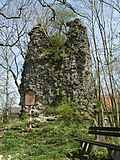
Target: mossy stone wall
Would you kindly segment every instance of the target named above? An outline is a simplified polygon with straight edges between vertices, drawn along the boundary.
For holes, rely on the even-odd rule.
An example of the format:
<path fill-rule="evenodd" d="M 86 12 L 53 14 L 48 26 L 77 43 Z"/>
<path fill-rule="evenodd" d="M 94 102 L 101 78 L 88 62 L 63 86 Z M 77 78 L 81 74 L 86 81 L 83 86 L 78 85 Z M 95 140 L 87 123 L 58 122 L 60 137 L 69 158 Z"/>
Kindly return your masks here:
<path fill-rule="evenodd" d="M 52 46 L 50 39 L 40 25 L 35 26 L 29 34 L 30 40 L 28 47 L 28 51 L 23 68 L 22 78 L 20 87 L 21 95 L 21 104 L 23 107 L 25 102 L 24 97 L 25 92 L 28 88 L 36 92 L 36 104 L 42 103 L 46 104 L 50 106 L 55 106 L 60 102 L 63 97 L 65 97 L 82 105 L 88 105 L 91 98 L 92 98 L 93 94 L 92 71 L 92 63 L 89 49 L 89 45 L 86 27 L 85 28 L 79 19 L 76 19 L 67 23 L 69 29 L 66 40 L 62 47 L 56 49 L 56 54 L 58 53 L 61 58 L 56 60 L 55 61 L 54 57 L 48 48 Z M 62 54 L 64 50 L 64 55 Z"/>

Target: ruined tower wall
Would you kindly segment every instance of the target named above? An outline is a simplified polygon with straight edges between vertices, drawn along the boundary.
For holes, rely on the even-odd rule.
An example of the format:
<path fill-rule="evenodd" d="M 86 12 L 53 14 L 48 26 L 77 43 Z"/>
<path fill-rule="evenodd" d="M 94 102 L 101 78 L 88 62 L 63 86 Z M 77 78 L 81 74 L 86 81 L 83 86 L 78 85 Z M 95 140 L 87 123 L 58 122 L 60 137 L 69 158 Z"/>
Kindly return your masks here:
<path fill-rule="evenodd" d="M 27 53 L 23 69 L 22 78 L 20 87 L 21 93 L 21 105 L 24 105 L 25 100 L 24 97 L 25 92 L 28 88 L 36 92 L 36 103 L 44 103 L 51 106 L 55 106 L 64 97 L 83 105 L 88 104 L 88 100 L 92 97 L 92 90 L 93 92 L 92 83 L 92 63 L 89 50 L 89 46 L 86 28 L 83 25 L 79 19 L 75 19 L 74 21 L 67 23 L 69 29 L 66 42 L 63 46 L 64 51 L 67 56 L 57 61 L 54 61 L 52 56 L 48 49 L 51 44 L 50 40 L 46 33 L 45 33 L 40 25 L 38 25 L 32 29 L 33 30 L 29 33 L 30 37 L 30 42 L 28 48 L 28 53 Z M 59 54 L 63 54 L 60 51 Z"/>

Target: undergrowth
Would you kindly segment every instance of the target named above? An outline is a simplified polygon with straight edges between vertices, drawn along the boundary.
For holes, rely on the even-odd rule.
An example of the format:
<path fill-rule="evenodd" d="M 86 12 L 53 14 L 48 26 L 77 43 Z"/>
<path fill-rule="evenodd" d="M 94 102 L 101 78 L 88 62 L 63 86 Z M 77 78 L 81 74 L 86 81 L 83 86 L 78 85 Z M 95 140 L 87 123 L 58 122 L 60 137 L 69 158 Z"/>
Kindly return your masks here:
<path fill-rule="evenodd" d="M 31 133 L 27 128 L 28 126 L 28 120 L 25 118 L 19 121 L 14 122 L 13 124 L 12 120 L 9 124 L 1 126 L 3 129 L 5 133 L 3 137 L 3 142 L 4 146 L 0 152 L 4 157 L 8 157 L 9 154 L 13 157 L 12 160 L 65 160 L 72 159 L 69 157 L 73 157 L 77 156 L 80 158 L 80 154 L 78 155 L 78 149 L 80 149 L 80 143 L 74 140 L 77 137 L 83 138 L 94 139 L 94 138 L 87 134 L 88 130 L 89 125 L 90 127 L 90 122 L 88 121 L 83 121 L 82 119 L 82 115 L 75 110 L 75 108 L 71 108 L 73 104 L 74 103 L 72 103 L 68 101 L 64 101 L 59 105 L 58 105 L 54 113 L 52 111 L 52 114 L 57 114 L 61 117 L 60 118 L 52 122 L 46 122 L 42 123 L 38 122 L 40 127 L 38 128 L 34 128 Z M 107 155 L 105 150 L 103 148 L 103 150 L 96 153 L 92 152 L 87 158 L 87 160 L 99 160 L 106 156 Z"/>

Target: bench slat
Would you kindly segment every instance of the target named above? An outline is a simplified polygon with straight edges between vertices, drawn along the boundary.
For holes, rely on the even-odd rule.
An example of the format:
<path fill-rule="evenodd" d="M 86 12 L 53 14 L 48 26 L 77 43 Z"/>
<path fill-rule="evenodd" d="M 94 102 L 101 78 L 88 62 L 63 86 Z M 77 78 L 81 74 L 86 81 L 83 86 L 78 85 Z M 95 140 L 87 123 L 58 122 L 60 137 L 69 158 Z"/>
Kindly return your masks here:
<path fill-rule="evenodd" d="M 92 134 L 98 135 L 109 136 L 120 137 L 120 133 L 109 132 L 105 131 L 106 132 L 99 131 L 95 130 L 97 131 L 93 130 L 94 131 L 91 130 L 87 133 Z"/>
<path fill-rule="evenodd" d="M 120 146 L 118 145 L 107 143 L 105 143 L 97 141 L 89 140 L 76 138 L 75 140 L 76 140 L 80 142 L 86 142 L 93 145 L 96 145 L 108 148 L 114 150 L 120 151 Z"/>
<path fill-rule="evenodd" d="M 120 127 L 116 128 L 117 127 L 89 127 L 89 130 L 97 130 L 110 131 L 120 131 Z"/>

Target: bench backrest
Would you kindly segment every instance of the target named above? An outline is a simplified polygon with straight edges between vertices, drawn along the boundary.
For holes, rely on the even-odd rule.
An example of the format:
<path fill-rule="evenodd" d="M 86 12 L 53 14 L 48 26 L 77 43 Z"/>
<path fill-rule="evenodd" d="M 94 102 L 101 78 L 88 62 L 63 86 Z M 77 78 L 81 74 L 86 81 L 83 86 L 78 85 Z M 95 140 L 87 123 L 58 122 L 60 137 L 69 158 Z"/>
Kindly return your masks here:
<path fill-rule="evenodd" d="M 89 130 L 89 132 L 87 133 L 92 134 L 98 135 L 109 136 L 120 137 L 120 128 L 114 127 L 90 127 Z"/>

